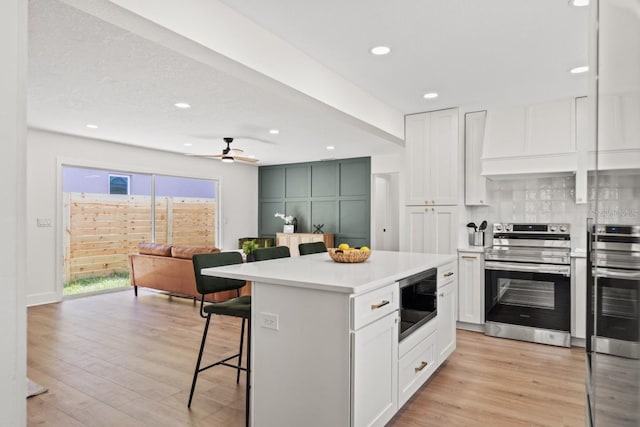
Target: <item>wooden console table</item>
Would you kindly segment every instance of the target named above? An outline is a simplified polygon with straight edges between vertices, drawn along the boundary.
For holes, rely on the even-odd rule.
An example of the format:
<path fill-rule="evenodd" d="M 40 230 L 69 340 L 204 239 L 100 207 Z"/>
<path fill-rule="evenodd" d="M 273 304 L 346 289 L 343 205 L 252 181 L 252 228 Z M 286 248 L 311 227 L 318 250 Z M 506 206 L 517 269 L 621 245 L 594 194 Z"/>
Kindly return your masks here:
<path fill-rule="evenodd" d="M 287 246 L 290 250 L 291 256 L 299 256 L 298 244 L 303 243 L 307 243 L 320 241 L 324 242 L 327 248 L 334 247 L 334 233 L 325 233 L 321 234 L 315 233 L 276 233 L 276 246 Z"/>

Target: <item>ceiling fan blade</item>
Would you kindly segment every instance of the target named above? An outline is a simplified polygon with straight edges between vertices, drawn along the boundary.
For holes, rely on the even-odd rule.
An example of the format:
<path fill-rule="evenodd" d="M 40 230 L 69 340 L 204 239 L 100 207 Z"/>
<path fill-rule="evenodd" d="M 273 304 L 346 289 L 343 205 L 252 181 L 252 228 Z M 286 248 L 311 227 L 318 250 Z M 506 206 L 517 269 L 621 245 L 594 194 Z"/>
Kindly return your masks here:
<path fill-rule="evenodd" d="M 197 157 L 216 158 L 220 158 L 224 156 L 221 154 L 211 155 L 213 154 L 198 154 L 188 153 L 184 153 L 186 156 Z"/>
<path fill-rule="evenodd" d="M 245 157 L 233 156 L 234 160 L 242 161 L 251 163 L 255 163 L 258 162 L 258 159 Z"/>

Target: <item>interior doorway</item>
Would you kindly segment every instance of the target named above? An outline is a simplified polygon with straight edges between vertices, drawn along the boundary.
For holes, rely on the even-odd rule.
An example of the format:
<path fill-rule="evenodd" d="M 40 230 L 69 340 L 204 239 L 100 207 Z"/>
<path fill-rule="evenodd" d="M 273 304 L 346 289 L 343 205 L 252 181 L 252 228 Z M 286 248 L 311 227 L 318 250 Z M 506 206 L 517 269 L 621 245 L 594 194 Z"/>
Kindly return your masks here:
<path fill-rule="evenodd" d="M 373 189 L 372 193 L 373 199 L 372 232 L 372 248 L 378 250 L 399 251 L 399 173 L 380 173 L 378 174 L 373 174 Z"/>

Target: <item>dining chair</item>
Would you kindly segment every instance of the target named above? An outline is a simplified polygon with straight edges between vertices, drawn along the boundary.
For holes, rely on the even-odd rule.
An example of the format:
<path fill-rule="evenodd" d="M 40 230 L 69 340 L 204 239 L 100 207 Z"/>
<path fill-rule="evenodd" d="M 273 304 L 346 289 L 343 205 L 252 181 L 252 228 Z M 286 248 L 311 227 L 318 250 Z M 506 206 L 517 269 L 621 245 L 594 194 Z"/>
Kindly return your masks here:
<path fill-rule="evenodd" d="M 317 253 L 327 252 L 326 244 L 322 241 L 317 241 L 319 242 L 299 243 L 298 247 L 300 255 L 307 255 Z"/>
<path fill-rule="evenodd" d="M 255 261 L 262 261 L 272 259 L 290 257 L 290 249 L 286 246 L 276 246 L 278 247 L 260 248 L 253 250 L 253 254 Z"/>

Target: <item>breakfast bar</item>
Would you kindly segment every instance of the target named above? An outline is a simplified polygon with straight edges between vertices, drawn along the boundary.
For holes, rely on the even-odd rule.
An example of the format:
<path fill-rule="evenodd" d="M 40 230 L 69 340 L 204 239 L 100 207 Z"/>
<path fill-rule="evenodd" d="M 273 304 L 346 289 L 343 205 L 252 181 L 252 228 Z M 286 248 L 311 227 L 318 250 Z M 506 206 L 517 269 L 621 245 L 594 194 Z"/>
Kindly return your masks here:
<path fill-rule="evenodd" d="M 336 263 L 325 253 L 204 269 L 202 274 L 252 281 L 251 410 L 250 418 L 252 426 L 341 426 L 384 425 L 428 378 L 455 348 L 455 331 L 457 275 L 455 257 L 451 255 L 374 251 L 364 263 Z M 417 277 L 426 272 L 433 272 L 434 290 L 437 279 L 437 301 L 432 302 L 437 315 L 399 343 L 400 314 L 403 305 L 399 282 L 409 277 Z"/>

